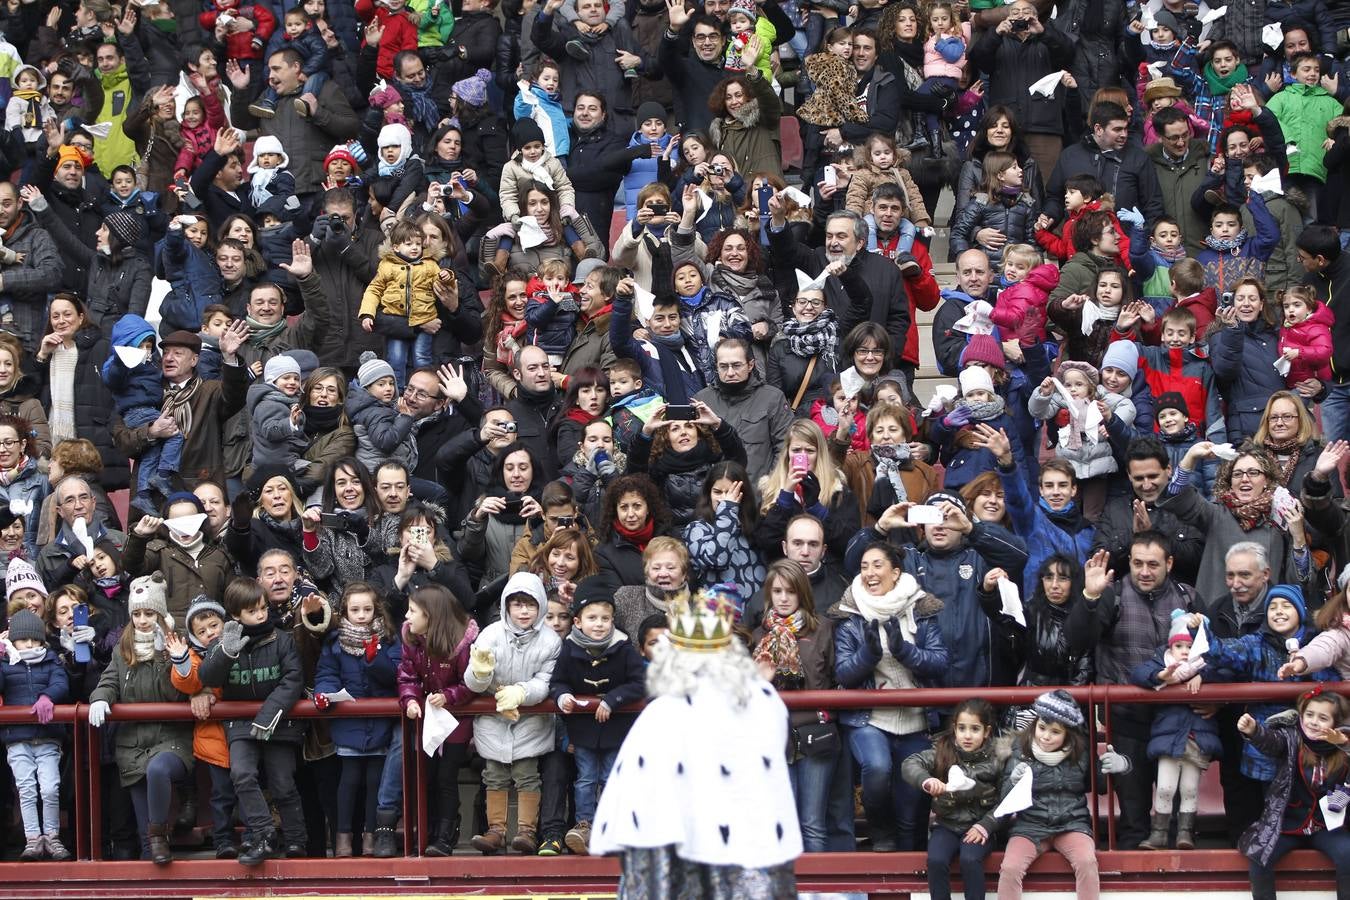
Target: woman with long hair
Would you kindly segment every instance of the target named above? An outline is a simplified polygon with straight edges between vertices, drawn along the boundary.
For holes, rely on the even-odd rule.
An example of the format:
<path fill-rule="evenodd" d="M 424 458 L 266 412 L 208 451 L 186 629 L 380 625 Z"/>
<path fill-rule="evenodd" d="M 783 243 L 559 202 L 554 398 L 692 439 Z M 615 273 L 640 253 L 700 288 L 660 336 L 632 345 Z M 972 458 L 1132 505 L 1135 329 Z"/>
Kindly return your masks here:
<path fill-rule="evenodd" d="M 744 72 L 729 76 L 714 86 L 708 101 L 708 107 L 713 117 L 708 131 L 718 150 L 732 156 L 740 172 L 768 172 L 782 176 L 782 155 L 779 134 L 779 124 L 782 113 L 782 103 L 767 79 L 751 63 Z M 742 60 L 747 61 L 752 50 L 757 54 L 762 41 L 755 36 L 746 45 Z"/>
<path fill-rule="evenodd" d="M 953 216 L 960 212 L 980 190 L 986 179 L 983 162 L 989 152 L 1010 153 L 1017 161 L 1022 171 L 1024 188 L 1033 196 L 1039 209 L 1044 204 L 1044 192 L 1037 164 L 1025 145 L 1013 111 L 1006 106 L 996 105 L 986 111 L 978 127 L 958 176 Z"/>
<path fill-rule="evenodd" d="M 304 432 L 309 444 L 302 458 L 307 464 L 300 481 L 301 490 L 310 491 L 328 480 L 333 466 L 337 461 L 353 455 L 356 448 L 356 435 L 345 411 L 347 382 L 340 369 L 322 366 L 315 369 L 302 386 L 304 401 Z"/>
<path fill-rule="evenodd" d="M 517 384 L 511 373 L 517 355 L 526 344 L 525 332 L 527 327 L 525 312 L 529 297 L 529 287 L 532 276 L 529 270 L 521 268 L 511 268 L 494 281 L 484 322 L 482 371 L 490 386 L 506 401 L 516 396 Z"/>
<path fill-rule="evenodd" d="M 303 559 L 301 518 L 304 511 L 304 500 L 291 472 L 282 465 L 256 468 L 247 483 L 247 489 L 241 492 L 232 503 L 230 524 L 225 534 L 225 547 L 244 571 L 256 571 L 258 561 L 268 550 L 279 549 L 287 551 L 296 562 Z"/>
<path fill-rule="evenodd" d="M 500 275 L 509 267 L 536 271 L 544 259 L 561 259 L 573 267 L 586 258 L 603 259 L 606 252 L 589 220 L 579 213 L 564 219 L 557 191 L 541 182 L 530 180 L 523 183 L 519 190 L 523 215 L 532 218 L 543 235 L 542 242 L 527 248 L 509 224 L 499 226 L 489 231 L 480 244 L 479 258 L 482 277 L 485 283 Z"/>
<path fill-rule="evenodd" d="M 712 465 L 705 479 L 694 519 L 685 526 L 683 536 L 690 553 L 691 583 L 704 586 L 720 583 L 735 583 L 743 596 L 749 597 L 759 590 L 764 578 L 764 561 L 751 539 L 759 517 L 758 498 L 745 467 L 738 463 L 725 461 Z"/>
<path fill-rule="evenodd" d="M 344 584 L 365 579 L 376 561 L 369 558 L 367 547 L 371 524 L 381 513 L 373 479 L 364 466 L 352 456 L 337 460 L 330 468 L 324 486 L 320 505 L 307 507 L 302 514 L 303 563 L 310 574 L 324 590 L 340 590 Z"/>
<path fill-rule="evenodd" d="M 547 480 L 532 451 L 520 444 L 511 444 L 500 451 L 494 459 L 487 489 L 477 500 L 464 520 L 463 531 L 456 548 L 459 557 L 484 572 L 479 585 L 486 585 L 509 573 L 511 552 L 530 520 L 542 515 L 539 496 Z"/>
<path fill-rule="evenodd" d="M 781 546 L 789 520 L 805 511 L 821 519 L 825 531 L 827 552 L 836 562 L 841 562 L 850 540 L 860 527 L 861 518 L 857 499 L 830 454 L 825 438 L 818 425 L 808 419 L 794 419 L 789 428 L 778 459 L 769 473 L 760 480 L 761 520 L 754 533 L 754 541 L 767 560 L 783 556 Z"/>
<path fill-rule="evenodd" d="M 868 498 L 862 513 L 862 527 L 870 527 L 888 506 L 904 501 L 921 503 L 941 486 L 937 474 L 927 463 L 915 457 L 913 450 L 912 418 L 907 408 L 898 404 L 879 402 L 873 405 L 867 416 L 866 427 L 869 444 L 869 450 L 849 450 L 843 461 L 844 476 L 855 498 Z M 829 447 L 837 460 L 843 447 L 832 437 Z"/>
<path fill-rule="evenodd" d="M 566 391 L 558 412 L 548 426 L 548 436 L 555 449 L 559 471 L 571 462 L 581 442 L 586 425 L 605 414 L 610 397 L 609 378 L 600 368 L 587 366 L 568 376 Z"/>

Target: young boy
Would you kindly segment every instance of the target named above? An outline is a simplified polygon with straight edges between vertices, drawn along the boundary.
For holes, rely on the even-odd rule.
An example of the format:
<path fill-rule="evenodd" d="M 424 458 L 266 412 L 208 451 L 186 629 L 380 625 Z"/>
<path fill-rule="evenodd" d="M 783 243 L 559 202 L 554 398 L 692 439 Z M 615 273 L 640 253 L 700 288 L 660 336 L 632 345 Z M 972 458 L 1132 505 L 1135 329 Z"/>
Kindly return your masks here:
<path fill-rule="evenodd" d="M 291 356 L 283 354 L 268 359 L 264 367 L 263 379 L 249 386 L 246 403 L 250 418 L 254 466 L 279 465 L 293 472 L 310 442 L 304 431 L 305 422 L 301 392 L 302 383 L 299 363 Z"/>
<path fill-rule="evenodd" d="M 51 724 L 54 704 L 66 702 L 69 693 L 67 674 L 56 653 L 48 647 L 46 630 L 40 617 L 26 608 L 11 616 L 8 632 L 9 654 L 0 653 L 0 689 L 5 707 L 30 707 L 39 724 L 12 724 L 0 730 L 18 796 L 26 842 L 20 858 L 25 861 L 36 861 L 45 857 L 62 862 L 72 857 L 59 838 L 60 817 L 61 749 L 65 728 Z"/>
<path fill-rule="evenodd" d="M 550 685 L 550 693 L 564 714 L 576 759 L 575 805 L 576 825 L 566 833 L 565 844 L 575 855 L 588 855 L 591 826 L 597 804 L 600 785 L 607 780 L 622 743 L 636 718 L 631 714 L 615 714 L 615 710 L 642 698 L 645 692 L 645 665 L 631 642 L 614 625 L 614 589 L 597 577 L 584 579 L 577 589 L 572 611 L 575 623 L 562 646 Z M 577 695 L 601 697 L 601 701 L 577 699 Z"/>
<path fill-rule="evenodd" d="M 220 721 L 207 720 L 194 722 L 193 741 L 193 756 L 206 764 L 210 779 L 214 851 L 217 859 L 236 859 L 240 850 L 234 845 L 234 824 L 236 800 L 230 769 L 230 754 L 224 726 Z M 201 661 L 211 644 L 221 636 L 227 616 L 224 607 L 205 595 L 198 595 L 187 609 L 184 619 L 188 636 L 186 641 L 175 632 L 166 635 L 165 643 L 174 667 L 170 679 L 176 689 L 193 698 L 194 710 L 199 702 L 197 698 L 205 691 L 198 674 Z M 209 691 L 219 701 L 223 692 L 219 687 Z"/>
<path fill-rule="evenodd" d="M 262 707 L 252 720 L 237 719 L 226 722 L 231 779 L 248 832 L 237 859 L 245 866 L 255 866 L 270 858 L 306 856 L 306 825 L 295 784 L 296 746 L 304 739 L 301 727 L 283 716 L 301 697 L 304 689 L 301 659 L 292 635 L 271 623 L 266 595 L 257 579 L 240 577 L 231 581 L 224 591 L 224 607 L 231 620 L 224 625 L 221 635 L 208 649 L 197 671 L 203 687 L 222 689 L 221 700 L 262 701 Z M 279 814 L 284 842 L 278 837 L 271 812 L 260 783 L 261 768 L 266 768 L 268 793 Z"/>
<path fill-rule="evenodd" d="M 545 625 L 546 593 L 540 577 L 528 572 L 516 572 L 507 583 L 502 594 L 500 620 L 486 627 L 474 643 L 464 684 L 477 693 L 494 692 L 498 714 L 478 717 L 474 727 L 476 748 L 485 761 L 483 780 L 486 790 L 487 830 L 472 838 L 472 845 L 485 855 L 494 855 L 505 849 L 509 793 L 513 783 L 518 793 L 517 832 L 509 846 L 519 853 L 534 855 L 539 849 L 535 838 L 541 799 L 540 759 L 555 748 L 554 718 L 546 715 L 520 716 L 519 707 L 540 704 L 549 694 L 549 685 L 561 645 L 559 637 Z"/>
<path fill-rule="evenodd" d="M 1264 281 L 1265 263 L 1279 242 L 1278 224 L 1266 209 L 1265 202 L 1259 193 L 1249 193 L 1246 206 L 1250 209 L 1257 234 L 1249 235 L 1243 225 L 1240 208 L 1226 203 L 1215 206 L 1210 214 L 1210 232 L 1205 239 L 1206 248 L 1198 251 L 1194 258 L 1203 266 L 1205 286 L 1213 287 L 1220 296 L 1231 293 L 1239 280 L 1248 276 Z"/>
<path fill-rule="evenodd" d="M 1298 152 L 1288 154 L 1289 179 L 1306 193 L 1313 204 L 1312 214 L 1316 214 L 1327 177 L 1324 145 L 1327 141 L 1327 124 L 1342 113 L 1342 104 L 1321 84 L 1322 70 L 1319 57 L 1309 51 L 1295 55 L 1290 61 L 1295 81 L 1273 95 L 1266 105 L 1279 122 L 1287 144 L 1298 148 Z"/>
<path fill-rule="evenodd" d="M 1161 319 L 1162 346 L 1137 344 L 1140 355 L 1145 359 L 1145 380 L 1154 396 L 1159 398 L 1172 392 L 1185 400 L 1188 414 L 1185 422 L 1190 422 L 1192 413 L 1197 433 L 1203 436 L 1219 425 L 1212 438 L 1223 441 L 1221 400 L 1206 345 L 1196 341 L 1196 317 L 1191 308 L 1179 306 L 1165 312 Z M 1162 431 L 1161 410 L 1159 406 L 1157 420 Z"/>
<path fill-rule="evenodd" d="M 1159 315 L 1172 305 L 1173 299 L 1170 287 L 1170 271 L 1172 266 L 1187 257 L 1178 223 L 1173 217 L 1163 216 L 1154 223 L 1149 239 L 1145 240 L 1143 224 L 1136 225 L 1132 230 L 1130 257 L 1134 272 L 1135 283 L 1140 287 L 1138 293 Z"/>
<path fill-rule="evenodd" d="M 102 367 L 102 376 L 114 398 L 117 409 L 127 427 L 137 427 L 151 424 L 162 415 L 163 398 L 163 380 L 158 352 L 155 347 L 155 330 L 143 317 L 128 313 L 113 325 L 111 337 L 114 349 Z M 150 442 L 136 465 L 137 483 L 136 495 L 131 502 L 133 506 L 149 515 L 156 515 L 159 501 L 173 492 L 171 480 L 179 471 L 184 439 L 180 434 Z M 128 366 L 119 349 L 142 357 L 134 366 Z"/>
<path fill-rule="evenodd" d="M 638 629 L 637 640 L 637 645 L 646 665 L 651 663 L 655 649 L 669 631 L 668 620 L 664 614 L 654 614 L 643 619 Z"/>
<path fill-rule="evenodd" d="M 559 717 L 555 728 L 556 740 L 554 748 L 540 759 L 541 789 L 539 856 L 557 856 L 561 854 L 568 821 L 574 820 L 569 815 L 572 786 L 576 777 L 574 757 L 563 718 Z M 573 616 L 567 603 L 550 592 L 545 624 L 564 642 L 573 627 Z"/>
<path fill-rule="evenodd" d="M 645 323 L 635 323 L 633 316 L 635 285 L 631 278 L 625 278 L 616 289 L 610 321 L 610 340 L 613 351 L 618 357 L 636 360 L 641 368 L 642 381 L 671 404 L 688 404 L 693 396 L 708 385 L 694 348 L 687 342 L 680 326 L 680 300 L 673 294 L 658 295 L 653 302 L 651 314 Z M 634 333 L 639 324 L 647 329 L 648 340 L 638 340 Z"/>
<path fill-rule="evenodd" d="M 1174 78 L 1193 100 L 1195 114 L 1209 123 L 1208 141 L 1211 154 L 1215 152 L 1227 112 L 1232 88 L 1239 84 L 1244 84 L 1256 89 L 1256 79 L 1250 74 L 1242 80 L 1239 67 L 1242 63 L 1237 46 L 1230 40 L 1216 40 L 1207 47 L 1208 63 L 1199 61 L 1198 36 L 1188 34 L 1177 50 L 1165 73 Z"/>
<path fill-rule="evenodd" d="M 549 355 L 550 363 L 556 368 L 560 368 L 564 357 L 576 336 L 581 307 L 579 295 L 581 285 L 589 275 L 578 268 L 581 282 L 570 280 L 571 264 L 563 259 L 546 259 L 539 263 L 536 277 L 531 278 L 528 285 L 529 297 L 524 315 L 528 324 L 525 337 L 526 341 L 541 347 Z"/>
<path fill-rule="evenodd" d="M 299 52 L 303 59 L 302 70 L 305 80 L 301 93 L 308 93 L 317 97 L 328 78 L 329 53 L 327 45 L 308 15 L 301 6 L 295 6 L 286 12 L 283 21 L 283 29 L 273 34 L 264 57 L 268 59 L 279 50 L 291 48 Z M 276 90 L 269 85 L 258 99 L 249 105 L 249 112 L 258 117 L 268 119 L 273 118 L 278 97 Z M 312 112 L 307 104 L 297 97 L 294 101 L 297 112 L 303 117 L 309 117 Z"/>
<path fill-rule="evenodd" d="M 443 269 L 433 260 L 423 256 L 424 236 L 420 225 L 405 219 L 395 224 L 390 234 L 390 248 L 380 261 L 374 278 L 365 290 L 359 312 L 361 327 L 367 332 L 378 330 L 386 336 L 386 357 L 395 374 L 400 392 L 406 383 L 410 350 L 414 369 L 432 365 L 434 332 L 427 331 L 425 326 L 438 319 L 439 311 L 434 288 L 443 271 L 453 281 L 453 270 Z"/>
<path fill-rule="evenodd" d="M 1060 234 L 1056 235 L 1050 228 L 1051 219 L 1043 214 L 1037 219 L 1035 230 L 1035 237 L 1039 245 L 1062 262 L 1071 258 L 1076 250 L 1073 239 L 1074 225 L 1087 212 L 1102 210 L 1112 213 L 1112 219 L 1117 235 L 1118 249 L 1114 256 L 1114 261 L 1126 271 L 1130 271 L 1129 258 L 1129 239 L 1115 214 L 1113 205 L 1104 197 L 1105 191 L 1101 183 L 1093 176 L 1084 174 L 1072 176 L 1066 179 L 1064 200 L 1065 218 Z"/>
<path fill-rule="evenodd" d="M 1160 438 L 1175 470 L 1191 447 L 1205 434 L 1191 418 L 1191 407 L 1181 392 L 1170 391 L 1159 395 L 1156 405 L 1156 416 Z M 1191 483 L 1206 499 L 1211 497 L 1219 460 L 1215 457 L 1209 457 L 1192 474 Z"/>
<path fill-rule="evenodd" d="M 611 402 L 607 418 L 611 423 L 615 445 L 626 449 L 645 424 L 665 402 L 657 391 L 644 385 L 641 364 L 635 359 L 623 357 L 616 360 L 609 370 Z"/>
<path fill-rule="evenodd" d="M 199 334 L 202 344 L 198 359 L 196 373 L 203 381 L 220 379 L 223 361 L 219 348 L 219 340 L 227 328 L 233 317 L 229 308 L 222 304 L 211 304 L 204 308 L 202 315 L 203 324 Z"/>
<path fill-rule="evenodd" d="M 390 364 L 380 359 L 371 351 L 361 353 L 356 381 L 350 386 L 345 409 L 357 435 L 356 457 L 372 472 L 377 470 L 384 461 L 392 458 L 410 465 L 413 460 L 412 428 L 415 420 L 410 415 L 399 411 L 396 402 L 399 398 L 394 371 Z"/>

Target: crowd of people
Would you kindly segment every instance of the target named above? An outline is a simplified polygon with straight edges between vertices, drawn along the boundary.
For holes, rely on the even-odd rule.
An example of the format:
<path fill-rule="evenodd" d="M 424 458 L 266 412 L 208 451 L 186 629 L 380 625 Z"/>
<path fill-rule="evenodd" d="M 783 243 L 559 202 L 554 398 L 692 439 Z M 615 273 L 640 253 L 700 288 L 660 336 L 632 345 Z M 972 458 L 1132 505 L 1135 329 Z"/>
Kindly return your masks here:
<path fill-rule="evenodd" d="M 676 603 L 696 592 L 736 611 L 739 640 L 776 690 L 1046 687 L 1034 706 L 794 710 L 785 758 L 806 851 L 929 849 L 935 898 L 959 858 L 968 897 L 982 896 L 984 857 L 1006 845 L 999 896 L 1015 898 L 1032 859 L 1053 846 L 1074 864 L 1080 896 L 1096 896 L 1094 840 L 1085 798 L 1098 731 L 1109 725 L 1112 746 L 1096 763 L 1118 797 L 1121 847 L 1195 847 L 1198 783 L 1218 763 L 1228 842 L 1250 857 L 1256 897 L 1274 897 L 1273 862 L 1296 846 L 1323 849 L 1350 898 L 1350 832 L 1344 830 L 1350 711 L 1333 682 L 1350 674 L 1344 479 L 1350 447 L 1350 124 L 1344 38 L 1324 0 L 1258 0 L 1237 4 L 835 0 L 361 0 L 25 1 L 1 7 L 0 263 L 0 542 L 7 598 L 3 698 L 36 718 L 3 730 L 28 859 L 70 857 L 59 828 L 68 729 L 51 723 L 54 704 L 85 703 L 105 740 L 107 854 L 171 862 L 173 832 L 209 803 L 215 855 L 253 865 L 275 856 L 395 856 L 402 806 L 401 731 L 392 720 L 342 718 L 333 698 L 397 697 L 410 719 L 493 695 L 497 714 L 461 720 L 433 759 L 429 856 L 461 845 L 461 782 L 482 778 L 470 843 L 481 853 L 586 854 L 596 807 Z M 1298 705 L 1186 703 L 1202 682 L 1309 681 Z M 1113 705 L 1106 723 L 1054 688 L 1095 683 L 1171 688 L 1175 705 Z M 118 721 L 116 704 L 190 702 L 197 724 Z M 210 721 L 219 699 L 262 702 L 253 720 Z M 940 285 L 929 248 L 944 223 L 955 277 Z M 935 371 L 921 371 L 919 311 L 931 312 Z M 304 697 L 333 715 L 305 723 L 285 716 Z M 797 131 L 803 158 L 788 172 L 781 135 Z M 917 396 L 915 376 L 955 380 Z M 518 712 L 551 698 L 559 717 Z"/>

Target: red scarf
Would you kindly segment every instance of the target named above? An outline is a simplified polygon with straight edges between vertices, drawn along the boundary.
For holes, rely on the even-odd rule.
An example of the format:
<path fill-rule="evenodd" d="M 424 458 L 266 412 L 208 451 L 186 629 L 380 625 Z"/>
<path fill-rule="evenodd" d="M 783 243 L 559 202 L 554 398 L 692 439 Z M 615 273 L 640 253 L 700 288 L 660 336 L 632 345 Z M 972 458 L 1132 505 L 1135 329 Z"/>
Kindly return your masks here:
<path fill-rule="evenodd" d="M 650 516 L 643 526 L 635 531 L 631 531 L 617 521 L 614 522 L 614 527 L 617 533 L 638 547 L 639 550 L 644 552 L 654 533 L 654 521 Z"/>
<path fill-rule="evenodd" d="M 515 354 L 523 345 L 516 339 L 523 336 L 527 324 L 524 319 L 516 319 L 507 312 L 503 316 L 502 325 L 497 337 L 496 357 L 497 361 L 509 367 L 514 365 Z"/>
<path fill-rule="evenodd" d="M 583 323 L 588 324 L 601 316 L 610 314 L 612 311 L 612 302 L 609 302 L 599 309 L 588 315 L 583 312 L 581 316 Z"/>
<path fill-rule="evenodd" d="M 584 426 L 588 424 L 597 417 L 577 407 L 571 407 L 566 414 L 566 418 L 571 421 L 575 422 Z"/>

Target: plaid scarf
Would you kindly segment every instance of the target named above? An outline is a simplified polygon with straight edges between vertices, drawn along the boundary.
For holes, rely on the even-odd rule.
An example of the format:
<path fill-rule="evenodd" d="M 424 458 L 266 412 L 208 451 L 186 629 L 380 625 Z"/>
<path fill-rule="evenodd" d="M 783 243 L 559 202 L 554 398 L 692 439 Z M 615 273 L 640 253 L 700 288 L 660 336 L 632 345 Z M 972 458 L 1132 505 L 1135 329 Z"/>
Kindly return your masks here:
<path fill-rule="evenodd" d="M 1269 486 L 1257 497 L 1246 502 L 1239 500 L 1232 489 L 1219 493 L 1216 498 L 1236 519 L 1244 532 L 1250 531 L 1269 520 L 1273 498 L 1274 488 Z"/>
<path fill-rule="evenodd" d="M 787 319 L 782 326 L 782 331 L 791 353 L 799 358 L 808 359 L 816 355 L 820 356 L 822 365 L 833 371 L 836 364 L 834 350 L 837 338 L 837 319 L 832 311 L 827 306 L 815 319 L 808 322 L 801 322 L 795 319 Z"/>
<path fill-rule="evenodd" d="M 892 486 L 895 496 L 895 503 L 904 502 L 909 499 L 900 474 L 902 466 L 910 462 L 912 454 L 907 443 L 897 445 L 873 445 L 870 450 L 876 466 L 875 479 L 886 478 Z"/>

